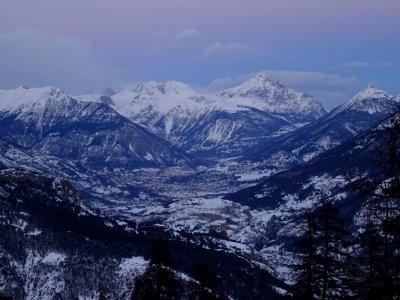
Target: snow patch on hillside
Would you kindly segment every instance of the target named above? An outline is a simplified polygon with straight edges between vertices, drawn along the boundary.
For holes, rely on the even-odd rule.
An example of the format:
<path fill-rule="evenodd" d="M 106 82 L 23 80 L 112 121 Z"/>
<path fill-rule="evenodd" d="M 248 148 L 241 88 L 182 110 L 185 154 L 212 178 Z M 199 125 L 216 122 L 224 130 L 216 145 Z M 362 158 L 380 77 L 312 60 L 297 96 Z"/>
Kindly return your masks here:
<path fill-rule="evenodd" d="M 149 262 L 142 257 L 130 257 L 132 258 L 127 258 L 122 260 L 118 267 L 118 274 L 121 276 L 125 277 L 129 277 L 133 275 L 137 276 L 143 274 L 148 266 Z"/>

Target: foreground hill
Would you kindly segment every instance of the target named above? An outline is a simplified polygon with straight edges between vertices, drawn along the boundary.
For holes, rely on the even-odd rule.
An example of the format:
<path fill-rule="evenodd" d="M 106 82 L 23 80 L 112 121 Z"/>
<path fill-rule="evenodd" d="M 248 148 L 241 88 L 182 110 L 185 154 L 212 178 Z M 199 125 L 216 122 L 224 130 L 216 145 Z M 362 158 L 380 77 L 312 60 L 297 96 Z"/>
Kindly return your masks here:
<path fill-rule="evenodd" d="M 192 278 L 196 278 L 196 269 L 199 264 L 206 264 L 215 281 L 214 294 L 237 299 L 284 299 L 275 291 L 286 287 L 266 272 L 245 259 L 223 251 L 212 250 L 213 246 L 211 241 L 184 233 L 172 235 L 165 231 L 162 227 L 126 222 L 105 217 L 92 210 L 72 185 L 67 180 L 46 177 L 31 172 L 6 169 L 0 171 L 0 236 L 0 294 L 11 296 L 15 299 L 98 299 L 100 290 L 111 299 L 129 299 L 134 285 L 134 279 L 144 273 L 151 262 L 155 241 L 164 238 L 166 242 L 163 249 L 157 251 L 167 251 L 174 262 L 172 272 L 181 282 L 185 293 L 190 293 L 199 283 Z"/>

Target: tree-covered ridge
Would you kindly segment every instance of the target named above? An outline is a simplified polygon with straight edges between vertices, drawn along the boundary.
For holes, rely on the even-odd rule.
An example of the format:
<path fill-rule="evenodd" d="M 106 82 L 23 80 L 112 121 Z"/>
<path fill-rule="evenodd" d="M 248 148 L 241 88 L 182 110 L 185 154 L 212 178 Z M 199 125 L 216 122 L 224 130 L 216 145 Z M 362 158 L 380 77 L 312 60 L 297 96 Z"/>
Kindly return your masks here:
<path fill-rule="evenodd" d="M 384 137 L 374 151 L 376 167 L 384 170 L 384 177 L 373 177 L 366 175 L 350 182 L 350 186 L 356 191 L 361 203 L 361 208 L 358 214 L 358 219 L 363 221 L 357 224 L 353 222 L 346 225 L 341 209 L 338 205 L 326 198 L 322 197 L 318 205 L 303 215 L 303 232 L 297 241 L 297 253 L 300 262 L 293 267 L 293 271 L 296 275 L 295 293 L 299 299 L 398 299 L 400 295 L 400 125 L 399 114 L 395 114 L 384 123 Z"/>
<path fill-rule="evenodd" d="M 0 244 L 0 282 L 4 282 L 3 294 L 18 299 L 49 297 L 60 297 L 64 299 L 74 299 L 79 296 L 96 297 L 102 295 L 110 299 L 130 299 L 133 293 L 141 285 L 134 282 L 147 283 L 143 278 L 162 275 L 166 276 L 182 288 L 175 299 L 182 299 L 186 295 L 206 292 L 212 290 L 214 294 L 223 297 L 233 296 L 238 299 L 259 299 L 265 295 L 272 299 L 283 299 L 272 287 L 286 286 L 265 271 L 243 258 L 213 249 L 213 243 L 206 239 L 182 232 L 180 236 L 173 236 L 162 227 L 111 219 L 91 210 L 83 198 L 68 181 L 21 170 L 3 170 L 0 175 L 0 229 L 2 237 Z M 136 257 L 141 259 L 143 263 L 126 271 L 127 263 Z M 166 263 L 164 251 L 167 247 L 172 264 Z M 208 273 L 215 279 L 212 284 L 207 280 Z M 156 245 L 161 238 L 166 246 Z M 239 287 L 236 282 L 241 282 L 247 289 Z M 200 270 L 205 262 L 207 271 Z M 53 282 L 50 287 L 47 282 Z"/>

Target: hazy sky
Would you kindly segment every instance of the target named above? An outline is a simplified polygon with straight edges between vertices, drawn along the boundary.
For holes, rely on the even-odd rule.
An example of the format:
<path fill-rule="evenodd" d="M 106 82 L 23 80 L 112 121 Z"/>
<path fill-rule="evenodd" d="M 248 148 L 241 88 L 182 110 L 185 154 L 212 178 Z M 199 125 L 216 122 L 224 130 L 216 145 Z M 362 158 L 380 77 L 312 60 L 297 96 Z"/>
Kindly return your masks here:
<path fill-rule="evenodd" d="M 251 73 L 266 70 L 285 84 L 319 97 L 329 110 L 368 84 L 373 84 L 394 94 L 400 94 L 400 0 L 142 0 L 0 0 L 0 88 L 12 88 L 22 85 L 34 86 L 57 85 L 71 93 L 80 93 L 89 90 L 100 90 L 107 86 L 118 88 L 133 81 L 154 80 L 162 81 L 174 79 L 212 90 L 220 89 L 239 83 Z"/>

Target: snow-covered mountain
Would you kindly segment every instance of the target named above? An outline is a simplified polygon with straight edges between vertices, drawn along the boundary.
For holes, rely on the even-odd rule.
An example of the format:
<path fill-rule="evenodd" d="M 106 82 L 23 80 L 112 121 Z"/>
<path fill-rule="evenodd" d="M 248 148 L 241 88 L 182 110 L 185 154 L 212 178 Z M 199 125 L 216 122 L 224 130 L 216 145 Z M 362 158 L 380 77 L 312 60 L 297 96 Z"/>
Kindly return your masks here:
<path fill-rule="evenodd" d="M 264 111 L 273 113 L 292 114 L 301 116 L 302 119 L 314 120 L 324 115 L 326 112 L 319 101 L 312 96 L 297 92 L 285 86 L 278 81 L 273 79 L 265 73 L 259 73 L 249 80 L 238 86 L 219 93 L 220 97 L 232 99 L 240 105 L 245 106 L 251 106 L 253 105 Z"/>
<path fill-rule="evenodd" d="M 378 89 L 372 86 L 368 86 L 352 98 L 332 112 L 332 117 L 345 111 L 352 111 L 365 112 L 370 115 L 381 114 L 386 114 L 391 111 L 393 114 L 392 108 L 388 100 L 396 101 L 396 98 L 390 95 L 386 92 Z"/>
<path fill-rule="evenodd" d="M 259 280 L 253 289 L 234 288 L 239 298 L 247 299 L 254 290 L 271 293 L 284 287 L 269 277 L 266 271 L 276 271 L 283 279 L 290 271 L 283 263 L 292 261 L 290 244 L 295 234 L 298 217 L 315 204 L 317 192 L 327 192 L 337 201 L 344 200 L 348 194 L 347 177 L 355 178 L 367 172 L 379 171 L 373 164 L 373 150 L 384 133 L 383 126 L 369 128 L 392 113 L 397 106 L 399 98 L 369 87 L 329 114 L 320 117 L 325 112 L 314 98 L 292 91 L 261 73 L 239 87 L 214 95 L 202 95 L 183 84 L 175 82 L 138 84 L 124 91 L 70 97 L 57 88 L 29 89 L 23 87 L 8 91 L 0 91 L 0 168 L 23 168 L 34 172 L 7 170 L 0 174 L 0 199 L 7 209 L 3 210 L 13 225 L 3 231 L 14 243 L 11 250 L 4 250 L 7 244 L 0 244 L 0 262 L 13 261 L 7 268 L 11 278 L 0 277 L 0 286 L 22 298 L 11 285 L 1 285 L 14 279 L 19 290 L 36 298 L 38 291 L 48 295 L 58 292 L 64 297 L 76 296 L 70 288 L 78 281 L 80 296 L 97 297 L 96 287 L 103 280 L 110 280 L 110 274 L 118 273 L 115 280 L 128 280 L 118 272 L 139 259 L 143 268 L 149 248 L 148 233 L 157 228 L 168 228 L 174 237 L 189 244 L 175 246 L 178 253 L 201 253 L 200 257 L 211 257 L 217 269 L 215 274 L 246 276 L 246 284 L 256 277 L 263 276 L 275 284 L 259 290 Z M 223 159 L 212 167 L 182 168 L 178 166 L 195 166 L 197 162 L 177 147 L 208 157 L 227 157 L 244 154 L 263 141 L 269 141 L 262 158 L 267 164 L 285 167 L 302 164 L 285 172 L 273 175 L 259 184 L 223 198 L 226 194 L 249 184 L 241 180 L 269 176 L 280 169 L 269 169 L 264 174 L 251 172 L 257 163 Z M 138 229 L 135 225 L 124 232 L 125 223 L 100 217 L 97 212 L 159 225 L 154 227 L 143 225 L 147 234 L 128 241 L 139 246 L 130 252 L 125 238 Z M 84 229 L 108 234 L 109 230 L 118 235 L 111 246 L 90 232 L 76 235 L 74 224 L 83 224 L 77 215 L 83 217 Z M 65 180 L 50 179 L 38 173 L 70 179 L 97 209 L 91 209 Z M 69 215 L 65 224 L 52 216 L 66 208 Z M 359 202 L 343 201 L 351 214 L 359 210 Z M 88 257 L 82 268 L 91 270 L 86 277 L 79 264 L 81 256 Z M 69 232 L 73 247 L 65 247 L 64 232 Z M 61 283 L 60 292 L 48 287 L 51 281 Z M 18 212 L 7 202 L 20 198 Z M 198 249 L 198 234 L 208 250 Z M 18 243 L 26 252 L 13 255 Z M 222 265 L 216 264 L 226 252 L 230 253 Z M 100 249 L 102 253 L 93 258 L 91 249 Z M 248 265 L 237 256 L 244 257 L 253 262 Z M 71 270 L 79 274 L 72 279 L 68 275 Z M 74 254 L 69 250 L 77 246 L 80 252 Z M 211 246 L 219 249 L 216 253 L 208 252 Z M 231 269 L 240 262 L 246 264 L 237 269 Z M 152 133 L 131 121 L 138 121 Z M 88 280 L 97 276 L 102 278 L 95 282 Z M 39 198 L 40 210 L 33 204 Z M 224 290 L 229 290 L 231 283 L 225 283 Z M 56 241 L 54 245 L 47 247 L 49 240 Z M 97 261 L 103 266 L 96 269 Z M 174 143 L 174 147 L 162 137 Z"/>
<path fill-rule="evenodd" d="M 10 168 L 23 168 L 40 172 L 49 175 L 63 177 L 71 180 L 92 201 L 98 203 L 113 203 L 121 201 L 134 202 L 146 188 L 141 181 L 136 180 L 134 171 L 144 168 L 181 167 L 188 168 L 197 165 L 198 161 L 174 146 L 124 117 L 106 104 L 91 102 L 82 102 L 71 98 L 57 88 L 51 87 L 36 89 L 21 88 L 14 90 L 0 91 L 0 162 Z M 166 200 L 160 197 L 151 201 L 153 202 Z"/>
<path fill-rule="evenodd" d="M 253 186 L 229 195 L 225 199 L 239 203 L 248 208 L 254 217 L 252 223 L 253 231 L 262 242 L 258 246 L 258 252 L 266 259 L 272 261 L 281 277 L 289 281 L 293 279 L 293 274 L 290 270 L 290 264 L 293 264 L 294 241 L 301 231 L 300 220 L 305 213 L 315 208 L 320 198 L 325 197 L 337 205 L 351 225 L 350 230 L 356 231 L 366 223 L 363 216 L 365 203 L 367 186 L 363 186 L 366 190 L 362 193 L 360 186 L 353 183 L 362 178 L 367 178 L 376 184 L 369 187 L 374 191 L 381 182 L 387 182 L 394 175 L 389 175 L 387 165 L 378 162 L 382 160 L 382 153 L 385 153 L 391 124 L 391 117 L 349 139 L 341 145 L 323 153 L 311 161 L 274 175 Z M 393 118 L 399 118 L 398 112 Z"/>
<path fill-rule="evenodd" d="M 250 160 L 259 161 L 263 161 L 263 164 L 285 167 L 289 167 L 301 163 L 309 161 L 320 154 L 341 144 L 345 141 L 368 127 L 375 125 L 395 112 L 399 105 L 398 101 L 392 96 L 383 91 L 370 86 L 364 89 L 345 103 L 319 119 L 296 130 L 275 138 L 270 141 L 248 157 Z"/>
<path fill-rule="evenodd" d="M 227 198 L 255 208 L 255 207 L 279 210 L 280 206 L 288 202 L 297 209 L 302 209 L 308 207 L 313 204 L 308 200 L 316 198 L 319 194 L 315 192 L 319 191 L 329 195 L 337 195 L 338 199 L 347 196 L 342 192 L 349 192 L 349 185 L 351 181 L 367 174 L 371 178 L 385 178 L 385 165 L 379 163 L 379 156 L 385 147 L 385 142 L 388 138 L 390 125 L 392 118 L 399 118 L 398 112 L 375 125 L 361 132 L 354 137 L 349 139 L 341 145 L 325 152 L 313 160 L 304 164 L 279 173 L 272 176 L 255 186 L 247 188 L 236 193 L 231 194 Z"/>
<path fill-rule="evenodd" d="M 95 168 L 112 168 L 119 167 L 123 168 L 152 167 L 168 166 L 193 163 L 190 157 L 173 146 L 125 118 L 105 104 L 90 102 L 80 102 L 67 96 L 62 90 L 52 87 L 27 89 L 22 87 L 15 90 L 0 91 L 0 137 L 4 140 L 16 145 L 23 147 L 36 155 L 47 155 L 78 162 L 83 166 L 89 166 Z"/>
<path fill-rule="evenodd" d="M 295 129 L 323 115 L 325 112 L 318 100 L 309 96 L 294 91 L 263 74 L 258 75 L 236 88 L 214 95 L 200 93 L 195 91 L 185 84 L 173 81 L 162 83 L 150 82 L 137 84 L 130 88 L 112 96 L 98 95 L 83 95 L 74 97 L 80 100 L 107 103 L 112 107 L 125 116 L 182 149 L 195 155 L 207 158 L 224 158 L 244 155 L 247 151 L 259 143 L 272 137 Z"/>

